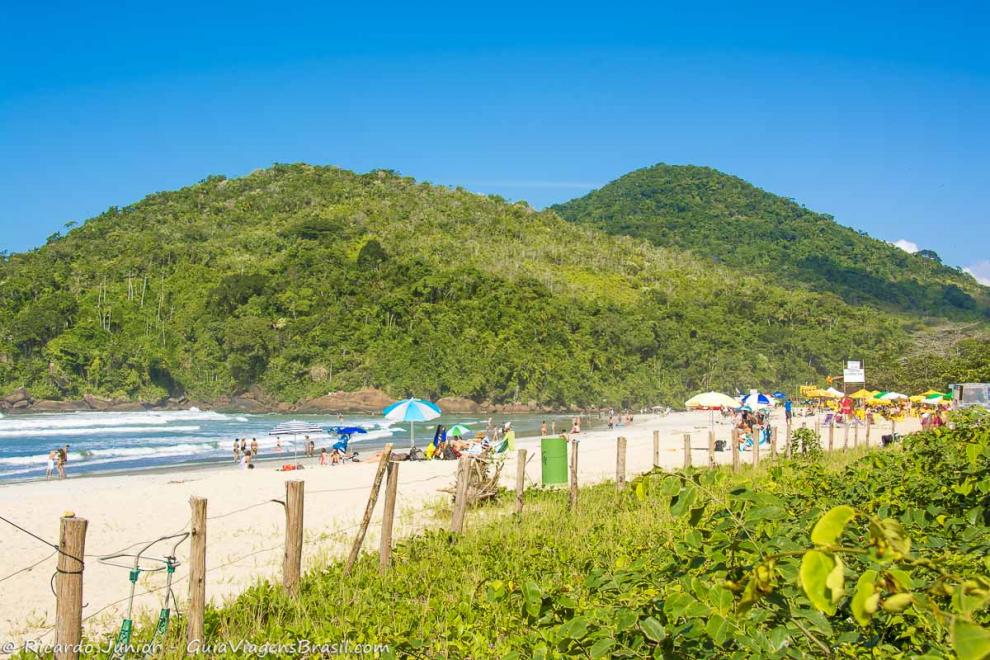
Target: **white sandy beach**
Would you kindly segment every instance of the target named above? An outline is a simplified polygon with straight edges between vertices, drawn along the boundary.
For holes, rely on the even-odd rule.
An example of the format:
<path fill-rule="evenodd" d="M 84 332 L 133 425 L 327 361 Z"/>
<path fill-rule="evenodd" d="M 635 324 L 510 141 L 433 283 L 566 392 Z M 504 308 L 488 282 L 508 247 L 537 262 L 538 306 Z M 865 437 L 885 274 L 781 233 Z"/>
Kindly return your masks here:
<path fill-rule="evenodd" d="M 376 462 L 368 455 L 364 463 L 320 468 L 314 459 L 303 460 L 308 469 L 298 472 L 276 472 L 272 463 L 262 463 L 252 472 L 229 466 L 15 484 L 0 486 L 0 513 L 51 541 L 58 541 L 59 518 L 68 510 L 88 520 L 84 590 L 84 626 L 90 634 L 119 627 L 129 588 L 127 569 L 102 565 L 94 556 L 110 553 L 135 543 L 186 529 L 191 495 L 208 498 L 207 559 L 207 596 L 216 603 L 237 594 L 260 578 L 280 579 L 284 530 L 283 506 L 266 500 L 284 498 L 286 480 L 305 479 L 305 514 L 304 571 L 346 554 L 368 497 Z M 672 469 L 683 465 L 683 433 L 692 432 L 694 465 L 707 463 L 708 414 L 700 412 L 638 417 L 631 427 L 582 434 L 579 458 L 579 480 L 582 484 L 615 478 L 615 438 L 627 437 L 627 471 L 630 476 L 651 469 L 653 430 L 661 430 L 661 464 Z M 0 579 L 41 559 L 37 567 L 0 582 L 0 641 L 33 639 L 43 635 L 51 642 L 56 602 L 49 586 L 56 560 L 51 548 L 0 522 Z M 447 524 L 431 512 L 429 505 L 450 497 L 439 490 L 453 485 L 456 461 L 402 462 L 395 536 L 409 535 L 426 526 Z M 533 484 L 540 482 L 539 440 L 521 438 L 516 446 L 531 450 L 526 474 Z M 134 609 L 157 612 L 164 593 L 158 591 L 137 597 Z M 164 584 L 162 573 L 142 574 L 138 588 L 139 595 Z M 175 590 L 182 609 L 187 595 L 186 565 L 177 568 Z M 377 551 L 381 500 L 364 546 L 366 550 Z M 516 456 L 509 456 L 502 476 L 507 486 L 514 480 Z M 874 428 L 871 441 L 876 446 L 889 424 Z M 718 438 L 729 439 L 729 425 L 716 423 Z M 170 545 L 162 544 L 149 554 L 162 558 Z M 915 429 L 917 421 L 897 425 L 900 433 Z M 189 546 L 185 542 L 176 554 L 184 562 Z M 719 462 L 731 462 L 731 451 L 718 454 Z M 843 446 L 842 429 L 836 429 L 836 448 Z M 780 448 L 783 452 L 783 422 L 780 418 Z"/>

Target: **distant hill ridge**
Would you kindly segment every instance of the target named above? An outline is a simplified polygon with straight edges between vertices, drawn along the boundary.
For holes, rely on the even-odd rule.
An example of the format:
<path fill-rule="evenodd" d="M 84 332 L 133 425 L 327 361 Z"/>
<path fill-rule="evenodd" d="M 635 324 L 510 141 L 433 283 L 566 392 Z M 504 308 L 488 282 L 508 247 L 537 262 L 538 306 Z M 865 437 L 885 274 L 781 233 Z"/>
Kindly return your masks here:
<path fill-rule="evenodd" d="M 835 293 L 851 304 L 864 303 L 891 310 L 959 319 L 986 318 L 990 312 L 990 289 L 980 286 L 970 275 L 924 255 L 914 255 L 835 222 L 831 216 L 811 211 L 790 200 L 764 191 L 743 180 L 711 168 L 660 164 L 631 172 L 585 196 L 550 208 L 569 221 L 593 226 L 607 232 L 643 238 L 657 245 L 691 250 L 694 254 L 758 274 L 769 274 L 784 286 L 798 283 L 810 289 Z"/>
<path fill-rule="evenodd" d="M 362 174 L 336 168 L 300 164 L 274 166 L 234 180 L 216 176 L 180 190 L 153 194 L 127 208 L 113 208 L 32 251 L 0 258 L 0 395 L 25 386 L 35 400 L 73 401 L 88 395 L 111 401 L 218 401 L 248 393 L 255 399 L 297 404 L 334 392 L 378 388 L 389 396 L 458 397 L 492 405 L 589 406 L 682 402 L 697 390 L 793 387 L 837 372 L 843 359 L 854 355 L 868 362 L 873 385 L 906 386 L 898 365 L 920 325 L 915 317 L 846 303 L 834 295 L 776 283 L 757 269 L 730 266 L 742 250 L 713 263 L 706 250 L 687 251 L 603 232 L 518 203 L 424 183 L 382 169 Z M 847 232 L 788 202 L 774 221 L 763 220 L 765 199 L 739 182 L 710 171 L 692 169 L 715 189 L 698 192 L 695 176 L 670 180 L 680 202 L 650 186 L 650 174 L 637 189 L 652 208 L 679 208 L 673 219 L 695 217 L 717 225 L 738 214 L 739 198 L 751 199 L 753 226 L 810 225 Z M 633 228 L 652 226 L 638 199 L 612 184 L 589 200 L 616 193 L 608 231 L 617 229 L 619 207 L 628 208 Z M 934 265 L 921 264 L 908 270 L 944 278 L 944 286 L 956 281 Z M 718 185 L 728 192 L 722 211 L 710 219 Z M 979 292 L 959 279 L 960 295 L 979 301 Z M 748 242 L 755 260 L 774 248 Z M 794 229 L 797 246 L 806 232 Z"/>

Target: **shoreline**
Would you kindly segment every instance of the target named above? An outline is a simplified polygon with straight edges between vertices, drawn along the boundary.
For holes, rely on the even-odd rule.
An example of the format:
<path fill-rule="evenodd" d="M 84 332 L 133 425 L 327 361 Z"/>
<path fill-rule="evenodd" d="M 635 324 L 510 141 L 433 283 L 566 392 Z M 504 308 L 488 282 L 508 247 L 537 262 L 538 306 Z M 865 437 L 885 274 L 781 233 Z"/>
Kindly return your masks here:
<path fill-rule="evenodd" d="M 231 463 L 172 468 L 155 468 L 136 474 L 96 475 L 50 482 L 38 481 L 0 484 L 0 508 L 11 519 L 47 540 L 57 540 L 59 519 L 67 509 L 88 520 L 84 590 L 84 626 L 88 635 L 101 634 L 119 626 L 129 587 L 126 570 L 101 564 L 94 555 L 107 554 L 140 540 L 150 540 L 188 526 L 190 496 L 208 499 L 207 598 L 217 603 L 240 593 L 260 579 L 279 579 L 284 539 L 284 509 L 271 501 L 284 498 L 286 480 L 305 481 L 303 572 L 339 559 L 350 547 L 353 530 L 364 511 L 377 463 L 370 451 L 364 462 L 318 467 L 318 457 L 299 459 L 308 469 L 278 473 L 270 460 L 253 470 L 243 470 Z M 692 433 L 692 464 L 707 464 L 708 413 L 682 412 L 666 416 L 640 415 L 630 428 L 584 430 L 579 441 L 578 481 L 582 486 L 615 478 L 616 438 L 627 437 L 627 478 L 651 470 L 653 430 L 661 431 L 660 467 L 678 470 L 683 464 L 683 434 Z M 0 600 L 0 640 L 36 639 L 54 624 L 55 600 L 48 585 L 57 560 L 49 547 L 9 527 L 4 538 L 0 579 L 35 562 L 36 566 L 3 582 L 4 598 Z M 438 502 L 449 502 L 450 494 L 441 490 L 453 486 L 458 461 L 400 462 L 394 537 L 398 540 L 428 528 L 449 525 L 447 515 L 436 516 Z M 143 573 L 138 583 L 134 619 L 161 606 L 161 573 Z M 539 437 L 517 438 L 517 448 L 530 451 L 525 471 L 528 485 L 540 484 Z M 383 498 L 379 498 L 364 546 L 365 551 L 376 552 Z M 181 608 L 186 600 L 187 565 L 183 564 L 177 571 L 175 590 Z M 501 484 L 514 487 L 516 455 L 506 455 Z M 716 422 L 717 437 L 727 439 L 730 426 Z M 732 463 L 730 450 L 716 455 L 718 464 Z M 178 547 L 177 556 L 184 563 L 188 553 L 188 542 Z M 872 445 L 878 446 L 882 430 L 876 426 Z M 156 547 L 148 554 L 161 556 L 167 549 Z M 897 425 L 906 432 L 914 429 L 912 422 Z M 775 414 L 774 424 L 783 427 L 783 415 Z M 742 461 L 750 463 L 753 454 L 744 451 Z"/>

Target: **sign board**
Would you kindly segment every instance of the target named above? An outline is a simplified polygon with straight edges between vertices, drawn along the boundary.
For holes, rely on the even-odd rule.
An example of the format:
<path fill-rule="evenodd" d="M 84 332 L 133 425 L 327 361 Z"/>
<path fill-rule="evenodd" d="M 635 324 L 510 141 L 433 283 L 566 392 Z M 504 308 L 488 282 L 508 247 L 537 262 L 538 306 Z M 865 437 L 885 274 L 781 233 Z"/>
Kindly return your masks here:
<path fill-rule="evenodd" d="M 857 361 L 849 360 L 846 364 L 846 370 L 859 370 L 863 368 L 861 361 Z"/>
<path fill-rule="evenodd" d="M 843 370 L 844 383 L 852 383 L 861 384 L 865 383 L 865 371 L 862 367 L 854 368 L 847 368 Z"/>

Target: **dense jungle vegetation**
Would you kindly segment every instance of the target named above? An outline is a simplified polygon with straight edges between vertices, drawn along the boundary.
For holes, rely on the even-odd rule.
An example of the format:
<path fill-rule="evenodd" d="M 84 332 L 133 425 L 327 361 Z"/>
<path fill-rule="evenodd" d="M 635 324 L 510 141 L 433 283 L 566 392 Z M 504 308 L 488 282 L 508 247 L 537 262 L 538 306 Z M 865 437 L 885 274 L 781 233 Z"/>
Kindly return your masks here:
<path fill-rule="evenodd" d="M 971 412 L 953 417 L 954 426 L 915 434 L 892 446 L 832 453 L 802 452 L 733 474 L 728 468 L 653 473 L 637 478 L 621 493 L 610 483 L 581 489 L 576 512 L 569 510 L 567 491 L 530 489 L 521 518 L 493 510 L 472 512 L 463 538 L 435 530 L 397 544 L 389 573 L 380 576 L 377 557 L 367 553 L 347 577 L 339 564 L 313 569 L 303 580 L 298 598 L 287 595 L 282 587 L 265 583 L 206 613 L 207 644 L 311 641 L 389 644 L 389 657 L 522 658 L 870 657 L 874 658 L 949 657 L 972 660 L 990 657 L 990 415 Z M 182 657 L 184 628 L 179 620 L 164 643 L 169 657 Z M 139 627 L 138 640 L 150 639 L 154 621 Z"/>
<path fill-rule="evenodd" d="M 495 197 L 421 183 L 381 169 L 364 174 L 299 164 L 275 166 L 238 179 L 213 177 L 181 190 L 154 194 L 126 208 L 115 208 L 51 238 L 42 248 L 0 259 L 0 383 L 4 392 L 25 385 L 35 398 L 74 399 L 85 393 L 150 401 L 181 395 L 204 401 L 256 386 L 275 399 L 291 402 L 335 391 L 376 385 L 394 396 L 460 396 L 496 402 L 537 402 L 554 406 L 678 402 L 700 389 L 783 388 L 837 373 L 847 356 L 866 360 L 874 386 L 910 385 L 900 362 L 925 320 L 847 303 L 838 296 L 746 274 L 690 252 L 607 233 Z M 932 287 L 951 280 L 948 270 L 895 251 L 890 254 L 892 272 L 914 273 Z M 980 295 L 953 274 L 967 301 Z M 794 209 L 796 231 L 811 220 Z"/>
<path fill-rule="evenodd" d="M 936 253 L 926 249 L 914 255 L 835 222 L 830 216 L 810 211 L 792 200 L 765 192 L 741 179 L 710 168 L 659 164 L 630 173 L 581 198 L 553 207 L 564 219 L 600 228 L 612 234 L 642 237 L 657 245 L 691 250 L 700 257 L 738 267 L 785 286 L 798 284 L 810 289 L 835 293 L 851 304 L 863 304 L 915 314 L 961 318 L 990 318 L 990 291 L 961 270 L 943 265 Z"/>

